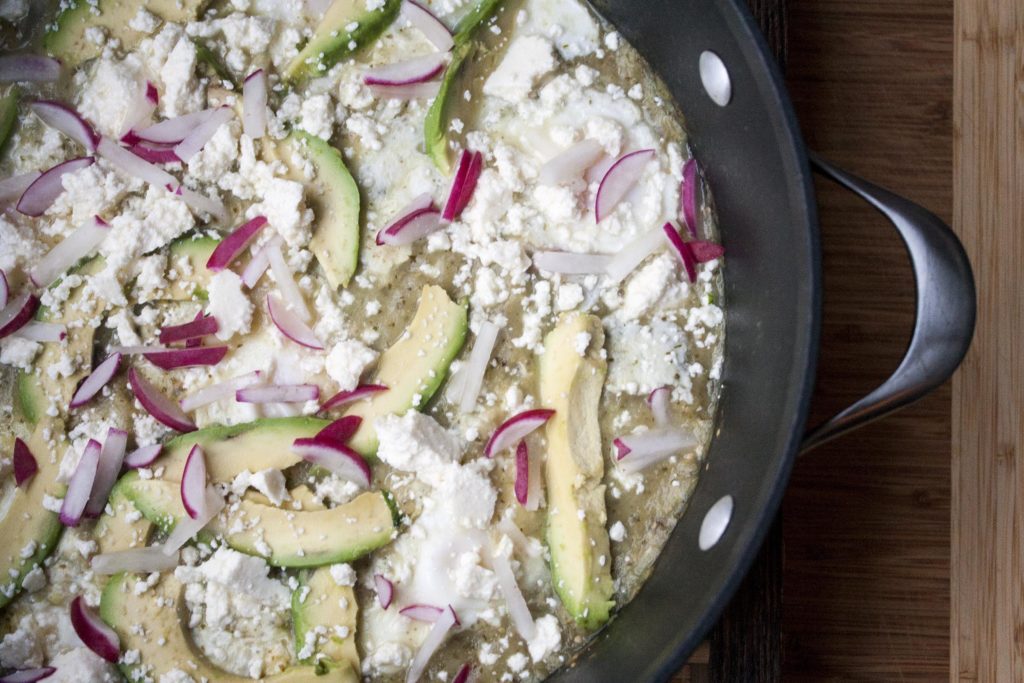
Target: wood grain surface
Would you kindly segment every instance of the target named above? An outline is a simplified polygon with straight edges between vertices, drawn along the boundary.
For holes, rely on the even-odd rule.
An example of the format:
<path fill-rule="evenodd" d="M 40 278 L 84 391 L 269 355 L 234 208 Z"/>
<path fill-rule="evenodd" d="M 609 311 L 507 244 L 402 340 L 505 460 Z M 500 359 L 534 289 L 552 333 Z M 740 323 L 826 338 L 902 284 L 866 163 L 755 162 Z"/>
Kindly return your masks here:
<path fill-rule="evenodd" d="M 1003 682 L 1024 680 L 1024 458 L 1021 414 L 1024 409 L 1024 320 L 1021 295 L 1024 282 L 1024 32 L 1024 5 L 1003 0 L 957 2 L 955 21 L 954 165 L 958 169 L 954 194 L 954 224 L 972 259 L 978 284 L 979 314 L 975 342 L 953 386 L 953 479 L 951 679 L 957 681 Z"/>

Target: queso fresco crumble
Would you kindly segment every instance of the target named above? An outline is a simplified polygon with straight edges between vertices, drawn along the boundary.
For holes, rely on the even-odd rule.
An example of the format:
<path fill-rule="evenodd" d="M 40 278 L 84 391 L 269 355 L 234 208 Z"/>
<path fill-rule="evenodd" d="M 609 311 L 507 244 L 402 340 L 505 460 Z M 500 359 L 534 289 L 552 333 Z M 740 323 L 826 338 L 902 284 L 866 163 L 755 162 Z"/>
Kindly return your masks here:
<path fill-rule="evenodd" d="M 721 247 L 677 111 L 633 48 L 577 0 L 65 0 L 58 5 L 0 0 L 0 366 L 0 680 L 188 682 L 257 679 L 286 683 L 344 681 L 537 681 L 559 668 L 640 589 L 691 492 L 711 436 L 722 358 Z"/>

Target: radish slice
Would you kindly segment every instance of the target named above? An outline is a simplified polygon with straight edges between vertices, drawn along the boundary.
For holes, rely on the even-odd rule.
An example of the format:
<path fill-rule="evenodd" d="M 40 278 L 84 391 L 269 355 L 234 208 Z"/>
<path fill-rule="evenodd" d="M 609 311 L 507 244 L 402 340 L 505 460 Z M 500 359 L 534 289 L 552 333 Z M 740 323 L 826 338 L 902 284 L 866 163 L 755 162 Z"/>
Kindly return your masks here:
<path fill-rule="evenodd" d="M 16 486 L 21 487 L 29 481 L 38 471 L 38 464 L 28 445 L 20 438 L 16 438 L 14 444 L 13 459 L 13 467 Z"/>
<path fill-rule="evenodd" d="M 349 415 L 333 421 L 317 433 L 315 438 L 318 440 L 327 440 L 337 443 L 344 444 L 355 434 L 362 422 L 362 418 L 355 415 Z"/>
<path fill-rule="evenodd" d="M 510 618 L 517 631 L 524 640 L 529 641 L 536 636 L 536 626 L 524 597 L 519 587 L 508 558 L 503 555 L 493 552 L 489 539 L 484 546 L 484 550 L 495 573 L 499 587 L 505 598 Z"/>
<path fill-rule="evenodd" d="M 472 664 L 464 663 L 453 678 L 451 683 L 469 683 L 469 678 L 473 670 Z"/>
<path fill-rule="evenodd" d="M 145 358 L 154 365 L 164 370 L 170 370 L 189 367 L 217 365 L 226 356 L 229 346 L 223 345 L 218 346 L 204 346 L 188 348 L 176 348 L 146 353 Z"/>
<path fill-rule="evenodd" d="M 540 169 L 538 175 L 538 182 L 543 185 L 557 185 L 579 180 L 587 170 L 601 159 L 604 153 L 603 147 L 593 139 L 584 139 L 572 145 L 545 163 Z"/>
<path fill-rule="evenodd" d="M 140 130 L 132 130 L 131 137 L 156 143 L 179 143 L 198 127 L 212 116 L 216 109 L 207 109 L 201 111 L 183 115 L 175 118 L 169 119 Z"/>
<path fill-rule="evenodd" d="M 180 484 L 180 493 L 183 506 L 190 518 L 195 519 L 199 518 L 205 510 L 205 493 L 207 485 L 207 471 L 205 455 L 201 447 L 197 443 L 191 449 L 185 463 Z"/>
<path fill-rule="evenodd" d="M 667 222 L 662 226 L 662 230 L 670 245 L 679 258 L 686 272 L 688 280 L 692 283 L 696 281 L 697 274 L 696 269 L 696 262 L 688 244 L 683 241 L 676 228 L 671 222 Z"/>
<path fill-rule="evenodd" d="M 27 291 L 12 300 L 0 311 L 0 340 L 18 331 L 31 320 L 39 306 L 39 298 Z"/>
<path fill-rule="evenodd" d="M 102 444 L 91 438 L 86 445 L 78 464 L 68 483 L 67 489 L 62 502 L 59 518 L 62 524 L 71 527 L 76 527 L 82 519 L 82 515 L 89 500 L 97 472 Z"/>
<path fill-rule="evenodd" d="M 427 39 L 441 52 L 447 52 L 455 45 L 451 32 L 446 25 L 424 6 L 414 0 L 404 0 L 401 6 L 400 15 L 416 28 L 422 32 Z"/>
<path fill-rule="evenodd" d="M 64 190 L 62 183 L 62 179 L 65 174 L 75 172 L 93 164 L 95 160 L 91 155 L 66 161 L 58 164 L 44 172 L 33 181 L 22 194 L 16 206 L 17 211 L 31 217 L 38 217 L 44 213 Z"/>
<path fill-rule="evenodd" d="M 195 430 L 196 426 L 181 409 L 178 405 L 160 392 L 134 368 L 129 368 L 129 382 L 136 398 L 147 412 L 164 425 L 181 432 L 190 432 Z"/>
<path fill-rule="evenodd" d="M 461 395 L 458 400 L 459 408 L 462 413 L 469 413 L 474 409 L 482 387 L 486 371 L 500 330 L 498 326 L 488 321 L 484 321 L 480 326 L 471 352 L 466 364 L 459 369 L 456 388 Z"/>
<path fill-rule="evenodd" d="M 179 564 L 179 556 L 176 552 L 170 555 L 165 554 L 159 546 L 151 546 L 99 554 L 92 557 L 90 563 L 90 568 L 98 575 L 111 575 L 123 572 L 148 573 L 165 571 L 173 569 Z"/>
<path fill-rule="evenodd" d="M 158 546 L 165 555 L 175 555 L 181 547 L 198 534 L 225 506 L 224 498 L 218 494 L 216 489 L 212 484 L 206 487 L 203 514 L 194 519 L 188 516 L 184 516 L 178 519 L 164 543 Z"/>
<path fill-rule="evenodd" d="M 398 612 L 403 616 L 418 621 L 432 623 L 436 623 L 445 610 L 445 608 L 424 604 L 415 604 L 403 608 Z"/>
<path fill-rule="evenodd" d="M 305 322 L 310 321 L 310 314 L 302 294 L 295 282 L 292 273 L 285 260 L 279 244 L 268 245 L 267 255 L 271 270 L 280 292 L 285 302 L 298 318 Z"/>
<path fill-rule="evenodd" d="M 312 384 L 297 384 L 293 385 L 280 385 L 252 386 L 237 390 L 235 396 L 237 402 L 246 403 L 293 403 L 317 400 L 319 396 L 319 386 Z"/>
<path fill-rule="evenodd" d="M 182 399 L 179 404 L 183 411 L 190 412 L 198 408 L 213 402 L 230 398 L 233 400 L 238 390 L 257 384 L 261 380 L 263 372 L 257 370 L 207 386 Z"/>
<path fill-rule="evenodd" d="M 519 441 L 544 424 L 556 413 L 552 409 L 531 409 L 519 413 L 504 421 L 489 439 L 484 450 L 485 455 L 490 458 Z"/>
<path fill-rule="evenodd" d="M 516 449 L 515 465 L 516 469 L 514 484 L 514 491 L 517 501 L 525 507 L 528 499 L 530 474 L 528 446 L 525 441 L 520 441 Z"/>
<path fill-rule="evenodd" d="M 140 345 L 136 346 L 116 346 L 110 347 L 111 353 L 118 353 L 124 355 L 143 355 L 171 350 L 166 347 L 154 345 Z"/>
<path fill-rule="evenodd" d="M 709 241 L 699 240 L 694 240 L 688 243 L 691 252 L 695 260 L 699 263 L 705 263 L 720 258 L 724 255 L 725 251 L 722 246 Z"/>
<path fill-rule="evenodd" d="M 200 151 L 213 136 L 221 125 L 226 124 L 235 114 L 229 106 L 222 106 L 217 109 L 193 129 L 172 149 L 183 162 L 187 162 Z"/>
<path fill-rule="evenodd" d="M 133 129 L 142 128 L 151 118 L 159 102 L 159 93 L 152 82 L 146 80 L 133 99 L 133 103 L 125 120 L 121 132 L 121 140 L 127 142 L 134 142 L 138 140 L 137 136 L 132 133 Z"/>
<path fill-rule="evenodd" d="M 387 610 L 392 602 L 394 595 L 394 586 L 392 582 L 381 574 L 374 574 L 374 583 L 379 603 L 383 610 Z"/>
<path fill-rule="evenodd" d="M 30 272 L 30 278 L 34 285 L 41 288 L 48 286 L 80 260 L 91 253 L 109 234 L 109 225 L 98 216 L 93 216 L 53 248 L 37 262 Z"/>
<path fill-rule="evenodd" d="M 0 181 L 0 203 L 6 203 L 20 198 L 23 194 L 42 174 L 38 171 L 32 171 L 30 172 L 10 177 Z"/>
<path fill-rule="evenodd" d="M 441 213 L 432 207 L 418 210 L 404 217 L 385 230 L 378 232 L 375 239 L 378 245 L 406 245 L 429 235 L 442 227 Z"/>
<path fill-rule="evenodd" d="M 8 55 L 0 57 L 0 82 L 46 82 L 58 80 L 60 74 L 61 65 L 58 60 L 45 56 L 26 54 Z"/>
<path fill-rule="evenodd" d="M 103 512 L 112 489 L 121 470 L 127 441 L 127 432 L 116 428 L 110 428 L 101 450 L 96 473 L 89 500 L 84 511 L 85 518 L 96 518 Z"/>
<path fill-rule="evenodd" d="M 693 238 L 697 238 L 696 205 L 696 196 L 698 185 L 698 169 L 696 160 L 692 158 L 683 165 L 683 177 L 680 189 L 680 211 L 681 217 Z"/>
<path fill-rule="evenodd" d="M 420 99 L 427 99 L 436 97 L 440 90 L 440 81 L 428 81 L 428 82 L 405 85 L 390 86 L 378 85 L 372 85 L 368 86 L 370 91 L 376 96 L 380 98 L 399 99 L 403 100 Z"/>
<path fill-rule="evenodd" d="M 423 674 L 430 659 L 443 642 L 450 630 L 457 624 L 458 620 L 453 608 L 449 605 L 443 612 L 430 631 L 412 661 L 407 672 L 406 683 L 416 683 Z"/>
<path fill-rule="evenodd" d="M 174 176 L 162 169 L 121 147 L 115 142 L 103 136 L 97 146 L 97 153 L 125 174 L 139 178 L 146 182 L 159 187 L 177 186 L 178 182 Z"/>
<path fill-rule="evenodd" d="M 61 103 L 48 100 L 38 100 L 30 104 L 31 110 L 47 125 L 59 131 L 79 143 L 90 152 L 94 152 L 99 141 L 99 136 L 88 122 L 72 109 Z"/>
<path fill-rule="evenodd" d="M 625 471 L 631 473 L 636 472 L 686 450 L 694 448 L 698 442 L 693 433 L 685 429 L 668 427 L 649 430 L 616 438 L 613 442 L 616 449 L 619 466 Z"/>
<path fill-rule="evenodd" d="M 652 412 L 655 423 L 658 427 L 666 427 L 669 423 L 669 409 L 671 393 L 671 388 L 667 386 L 662 386 L 651 391 L 646 400 Z"/>
<path fill-rule="evenodd" d="M 539 510 L 543 493 L 543 483 L 539 459 L 534 456 L 527 450 L 528 473 L 527 474 L 527 491 L 526 500 L 523 504 L 524 509 L 528 511 L 534 511 Z"/>
<path fill-rule="evenodd" d="M 42 667 L 38 668 L 16 670 L 3 676 L 0 676 L 0 683 L 35 683 L 50 677 L 56 672 L 56 668 L 52 667 Z"/>
<path fill-rule="evenodd" d="M 279 249 L 284 240 L 278 235 L 274 235 L 274 237 L 253 254 L 251 259 L 242 272 L 241 278 L 244 285 L 249 288 L 253 288 L 258 281 L 269 266 L 269 260 L 268 253 L 270 248 L 275 244 Z"/>
<path fill-rule="evenodd" d="M 603 274 L 611 261 L 611 257 L 606 255 L 565 252 L 543 251 L 534 253 L 532 260 L 535 267 L 546 272 L 570 275 Z"/>
<path fill-rule="evenodd" d="M 442 215 L 442 219 L 449 222 L 456 219 L 462 212 L 468 204 L 471 198 L 482 170 L 483 157 L 482 153 L 463 150 L 460 156 L 459 163 Z"/>
<path fill-rule="evenodd" d="M 210 315 L 205 315 L 183 324 L 162 327 L 158 337 L 160 344 L 169 344 L 203 337 L 215 334 L 219 331 L 219 324 L 216 318 Z"/>
<path fill-rule="evenodd" d="M 251 242 L 267 223 L 266 217 L 261 215 L 252 219 L 233 231 L 220 242 L 211 254 L 206 265 L 207 269 L 216 272 L 227 268 Z"/>
<path fill-rule="evenodd" d="M 652 148 L 627 153 L 619 157 L 611 166 L 605 174 L 600 183 L 595 200 L 595 221 L 599 223 L 609 215 L 626 195 L 639 181 L 648 162 L 655 158 L 655 152 Z"/>
<path fill-rule="evenodd" d="M 323 404 L 318 412 L 323 413 L 329 410 L 360 400 L 368 398 L 380 392 L 389 390 L 387 386 L 378 384 L 372 384 L 370 385 L 361 385 L 352 390 L 342 391 L 334 395 Z"/>
<path fill-rule="evenodd" d="M 398 213 L 399 214 L 378 233 L 377 244 L 382 244 L 379 237 L 383 234 L 390 234 L 401 230 L 404 225 L 425 211 L 430 210 L 436 210 L 431 193 L 427 192 L 416 197 Z"/>
<path fill-rule="evenodd" d="M 306 461 L 326 469 L 348 480 L 356 483 L 363 488 L 369 488 L 371 479 L 370 467 L 360 455 L 350 448 L 329 438 L 325 439 L 318 437 L 295 439 L 292 445 L 292 451 L 298 454 Z"/>
<path fill-rule="evenodd" d="M 9 284 L 4 270 L 0 268 L 0 309 L 1 309 L 7 306 L 9 295 Z"/>
<path fill-rule="evenodd" d="M 619 252 L 612 257 L 607 264 L 606 272 L 613 283 L 621 282 L 639 266 L 646 258 L 664 247 L 664 234 L 661 227 L 655 227 L 643 233 L 628 244 Z"/>
<path fill-rule="evenodd" d="M 179 163 L 182 161 L 172 148 L 154 147 L 140 142 L 132 145 L 128 150 L 133 154 L 148 162 L 156 164 L 162 164 Z"/>
<path fill-rule="evenodd" d="M 270 317 L 274 324 L 283 335 L 290 340 L 302 346 L 316 350 L 323 350 L 324 346 L 312 329 L 282 303 L 280 299 L 272 295 L 267 295 L 267 306 Z"/>
<path fill-rule="evenodd" d="M 117 663 L 120 655 L 120 643 L 116 632 L 105 623 L 85 602 L 83 596 L 75 596 L 70 605 L 70 619 L 75 632 L 85 645 L 96 654 L 111 663 Z"/>
<path fill-rule="evenodd" d="M 444 69 L 447 55 L 443 52 L 437 52 L 431 54 L 373 68 L 366 70 L 363 80 L 366 85 L 398 86 L 422 83 L 430 80 L 439 75 Z"/>
<path fill-rule="evenodd" d="M 133 469 L 148 467 L 158 458 L 162 451 L 162 444 L 153 444 L 140 447 L 125 457 L 123 463 L 126 468 Z"/>
<path fill-rule="evenodd" d="M 65 325 L 54 323 L 47 323 L 35 321 L 30 321 L 17 332 L 16 336 L 32 341 L 43 342 L 59 342 L 66 338 L 67 334 Z"/>
<path fill-rule="evenodd" d="M 267 108 L 267 81 L 266 74 L 263 69 L 258 69 L 245 78 L 243 85 L 243 129 L 245 134 L 254 139 L 263 137 L 266 130 Z"/>

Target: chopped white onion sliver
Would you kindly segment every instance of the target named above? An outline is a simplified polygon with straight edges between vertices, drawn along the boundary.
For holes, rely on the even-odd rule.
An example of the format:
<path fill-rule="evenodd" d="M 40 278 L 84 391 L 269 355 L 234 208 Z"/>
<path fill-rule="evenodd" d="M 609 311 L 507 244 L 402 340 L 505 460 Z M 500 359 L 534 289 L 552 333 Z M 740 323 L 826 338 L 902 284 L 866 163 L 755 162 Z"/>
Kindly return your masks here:
<path fill-rule="evenodd" d="M 269 241 L 253 253 L 249 262 L 243 270 L 241 277 L 243 284 L 250 289 L 258 282 L 269 266 L 269 259 L 268 254 L 271 247 L 276 245 L 278 249 L 283 243 L 283 239 L 278 235 L 274 235 Z"/>
<path fill-rule="evenodd" d="M 436 97 L 440 89 L 441 82 L 436 80 L 419 83 L 392 86 L 388 85 L 370 85 L 366 87 L 376 96 L 380 98 L 386 98 L 407 100 L 416 99 L 427 99 Z"/>
<path fill-rule="evenodd" d="M 612 257 L 600 254 L 589 254 L 565 252 L 542 251 L 534 253 L 532 260 L 534 265 L 539 269 L 547 272 L 570 275 L 599 274 L 604 273 Z"/>
<path fill-rule="evenodd" d="M 33 171 L 9 177 L 0 181 L 0 203 L 5 203 L 13 201 L 21 197 L 25 190 L 41 175 L 41 171 Z"/>
<path fill-rule="evenodd" d="M 672 456 L 696 447 L 698 442 L 694 434 L 686 429 L 669 427 L 654 429 L 627 435 L 614 440 L 621 454 L 624 448 L 627 452 L 618 459 L 618 466 L 628 473 L 635 473 Z"/>
<path fill-rule="evenodd" d="M 62 324 L 31 321 L 16 332 L 14 336 L 37 342 L 57 342 L 63 340 L 66 336 L 66 326 Z"/>
<path fill-rule="evenodd" d="M 416 84 L 425 82 L 436 76 L 443 70 L 447 55 L 441 52 L 436 52 L 427 55 L 367 69 L 364 76 L 364 82 L 369 85 L 395 86 Z"/>
<path fill-rule="evenodd" d="M 455 625 L 457 621 L 455 613 L 449 605 L 436 621 L 411 662 L 406 677 L 406 683 L 416 683 L 420 679 L 433 655 L 444 641 L 448 633 Z"/>
<path fill-rule="evenodd" d="M 212 137 L 220 126 L 225 124 L 235 115 L 231 107 L 223 106 L 214 111 L 211 115 L 194 128 L 184 139 L 173 148 L 178 157 L 184 162 L 188 162 L 195 154 L 199 152 Z"/>
<path fill-rule="evenodd" d="M 218 199 L 214 199 L 183 186 L 179 186 L 174 191 L 175 194 L 179 195 L 186 204 L 195 211 L 207 213 L 221 221 L 226 222 L 229 217 L 228 211 L 223 203 Z"/>
<path fill-rule="evenodd" d="M 285 260 L 279 244 L 268 243 L 267 255 L 271 271 L 286 305 L 304 322 L 309 322 L 311 316 L 303 295 L 296 284 L 291 271 Z"/>
<path fill-rule="evenodd" d="M 180 516 L 171 532 L 160 547 L 162 552 L 166 555 L 173 555 L 213 520 L 225 506 L 225 499 L 217 493 L 216 488 L 212 485 L 208 485 L 206 489 L 206 496 L 203 514 L 199 517 L 194 519 L 185 514 Z"/>
<path fill-rule="evenodd" d="M 187 114 L 160 122 L 149 127 L 134 132 L 135 136 L 146 141 L 167 144 L 181 142 L 198 126 L 207 120 L 217 109 L 207 109 L 197 112 Z"/>
<path fill-rule="evenodd" d="M 177 550 L 169 554 L 164 553 L 162 546 L 151 546 L 99 554 L 92 557 L 90 563 L 90 567 L 96 574 L 105 575 L 111 575 L 123 572 L 147 573 L 164 571 L 173 569 L 179 564 L 179 554 Z"/>
<path fill-rule="evenodd" d="M 197 391 L 183 398 L 179 403 L 182 410 L 189 412 L 214 402 L 229 399 L 233 401 L 237 390 L 255 385 L 262 380 L 262 372 L 257 370 L 236 377 L 212 384 Z"/>
<path fill-rule="evenodd" d="M 614 283 L 621 282 L 631 273 L 650 255 L 664 248 L 666 244 L 664 233 L 662 227 L 658 226 L 643 233 L 630 242 L 620 251 L 611 258 L 606 267 L 606 273 Z"/>
<path fill-rule="evenodd" d="M 446 25 L 442 22 L 428 9 L 413 0 L 404 0 L 401 6 L 400 15 L 424 34 L 428 41 L 432 43 L 440 52 L 446 52 L 454 46 L 454 42 L 451 32 Z"/>
<path fill-rule="evenodd" d="M 30 272 L 30 278 L 37 287 L 47 287 L 77 262 L 95 249 L 110 232 L 109 225 L 97 216 L 93 216 L 80 226 L 66 238 L 55 246 L 39 260 Z"/>
<path fill-rule="evenodd" d="M 23 54 L 0 55 L 0 82 L 44 82 L 55 81 L 60 77 L 61 62 L 53 58 L 40 55 Z M 10 7 L 16 7 L 19 5 L 15 4 Z M 29 5 L 20 5 L 24 7 Z"/>
<path fill-rule="evenodd" d="M 243 128 L 245 135 L 255 139 L 262 138 L 266 131 L 267 109 L 267 80 L 266 73 L 262 68 L 247 76 L 243 84 Z"/>
<path fill-rule="evenodd" d="M 484 546 L 485 551 L 495 572 L 499 587 L 505 598 L 510 617 L 517 631 L 523 639 L 528 642 L 536 636 L 536 626 L 524 597 L 519 587 L 508 558 L 495 552 L 488 539 Z"/>
<path fill-rule="evenodd" d="M 90 497 L 84 513 L 88 517 L 98 517 L 103 511 L 106 506 L 107 500 L 121 470 L 125 454 L 128 432 L 110 427 L 100 452 L 99 461 Z"/>
<path fill-rule="evenodd" d="M 463 378 L 461 397 L 459 408 L 462 413 L 469 413 L 474 409 L 484 380 L 484 376 L 494 348 L 500 330 L 498 326 L 488 321 L 484 321 L 480 326 L 470 356 L 465 365 L 460 368 Z"/>
<path fill-rule="evenodd" d="M 604 153 L 603 148 L 599 143 L 591 139 L 584 139 L 574 144 L 546 162 L 541 167 L 538 174 L 538 182 L 543 185 L 556 185 L 573 181 L 580 179 L 589 168 L 599 161 Z"/>
<path fill-rule="evenodd" d="M 177 187 L 179 183 L 175 177 L 166 171 L 123 148 L 108 138 L 102 137 L 97 147 L 97 153 L 127 175 L 139 178 L 149 183 L 165 189 L 169 187 Z"/>

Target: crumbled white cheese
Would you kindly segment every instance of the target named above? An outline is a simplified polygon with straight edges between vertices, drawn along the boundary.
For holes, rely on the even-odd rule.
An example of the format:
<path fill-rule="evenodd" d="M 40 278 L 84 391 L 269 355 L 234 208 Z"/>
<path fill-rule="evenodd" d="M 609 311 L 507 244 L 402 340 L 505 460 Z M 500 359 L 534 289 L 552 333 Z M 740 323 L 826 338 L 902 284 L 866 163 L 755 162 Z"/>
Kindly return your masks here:
<path fill-rule="evenodd" d="M 528 643 L 529 654 L 535 663 L 542 660 L 549 654 L 559 648 L 561 644 L 561 629 L 556 616 L 549 614 L 535 620 L 536 630 L 535 636 Z"/>
<path fill-rule="evenodd" d="M 354 586 L 356 581 L 357 576 L 355 571 L 349 564 L 343 563 L 331 565 L 329 570 L 332 578 L 338 586 Z"/>
<path fill-rule="evenodd" d="M 511 42 L 503 59 L 488 77 L 483 86 L 484 94 L 503 98 L 507 101 L 514 104 L 529 95 L 540 78 L 555 68 L 555 61 L 551 43 L 543 37 L 531 35 L 514 38 Z"/>
<path fill-rule="evenodd" d="M 206 312 L 215 317 L 218 323 L 217 338 L 223 341 L 230 339 L 237 334 L 246 334 L 250 330 L 254 307 L 243 287 L 241 279 L 234 271 L 225 269 L 216 273 L 210 280 L 208 289 L 209 293 L 209 301 Z"/>
<path fill-rule="evenodd" d="M 346 391 L 354 389 L 359 384 L 359 380 L 367 368 L 371 366 L 377 360 L 379 353 L 357 340 L 343 340 L 335 344 L 326 358 L 324 366 L 327 373 L 339 386 L 339 391 Z"/>
<path fill-rule="evenodd" d="M 612 541 L 619 542 L 623 541 L 626 535 L 625 527 L 621 521 L 616 521 L 609 529 L 609 537 Z"/>

